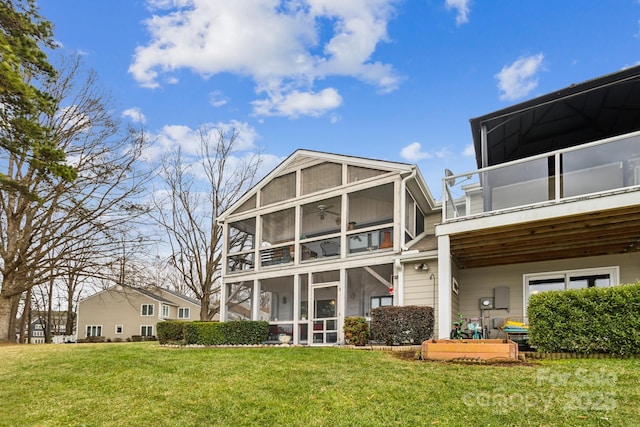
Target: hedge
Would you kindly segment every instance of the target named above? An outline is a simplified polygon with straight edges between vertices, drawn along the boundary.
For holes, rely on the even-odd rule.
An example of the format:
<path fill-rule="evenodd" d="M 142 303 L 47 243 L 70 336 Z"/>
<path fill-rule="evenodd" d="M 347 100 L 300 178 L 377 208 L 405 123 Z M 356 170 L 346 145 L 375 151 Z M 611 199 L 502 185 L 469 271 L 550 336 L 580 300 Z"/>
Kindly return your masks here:
<path fill-rule="evenodd" d="M 158 337 L 161 344 L 171 343 L 209 345 L 233 345 L 258 344 L 266 340 L 268 336 L 269 324 L 265 321 L 237 321 L 223 322 L 201 321 L 188 322 L 178 321 L 167 321 L 158 323 Z"/>
<path fill-rule="evenodd" d="M 574 352 L 583 354 L 602 353 L 621 355 L 640 354 L 640 283 L 604 288 L 589 288 L 572 290 L 543 292 L 531 296 L 528 308 L 529 327 L 530 327 L 529 343 L 541 352 Z"/>
<path fill-rule="evenodd" d="M 434 313 L 432 307 L 417 306 L 389 306 L 374 308 L 371 312 L 372 319 L 371 324 L 371 332 L 373 340 L 383 342 L 387 345 L 402 344 L 408 343 L 419 344 L 428 339 L 433 335 L 434 322 Z"/>

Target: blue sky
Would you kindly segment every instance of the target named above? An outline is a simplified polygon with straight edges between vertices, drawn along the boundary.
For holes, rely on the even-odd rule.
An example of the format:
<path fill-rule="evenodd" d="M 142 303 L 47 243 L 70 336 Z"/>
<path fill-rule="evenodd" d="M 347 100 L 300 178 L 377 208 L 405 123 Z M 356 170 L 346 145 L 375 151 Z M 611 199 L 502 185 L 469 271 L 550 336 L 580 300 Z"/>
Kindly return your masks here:
<path fill-rule="evenodd" d="M 112 92 L 123 119 L 142 122 L 156 142 L 155 155 L 178 144 L 187 150 L 194 147 L 196 129 L 203 123 L 236 128 L 240 131 L 244 150 L 262 150 L 269 170 L 298 148 L 418 164 L 433 193 L 438 197 L 444 168 L 460 173 L 475 169 L 469 119 L 567 86 L 635 65 L 640 61 L 640 0 L 548 0 L 527 1 L 405 0 L 39 0 L 40 13 L 55 25 L 55 37 L 63 52 L 81 52 L 86 65 L 98 71 L 103 86 Z"/>

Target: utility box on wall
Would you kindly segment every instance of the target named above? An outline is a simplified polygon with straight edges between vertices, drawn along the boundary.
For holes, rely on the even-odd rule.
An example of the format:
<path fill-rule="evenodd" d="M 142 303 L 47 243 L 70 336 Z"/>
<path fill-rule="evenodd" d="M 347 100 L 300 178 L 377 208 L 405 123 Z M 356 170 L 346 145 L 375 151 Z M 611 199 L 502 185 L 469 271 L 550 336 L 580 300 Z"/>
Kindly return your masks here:
<path fill-rule="evenodd" d="M 505 286 L 500 287 L 496 287 L 494 290 L 494 309 L 504 309 L 509 310 L 509 287 Z"/>

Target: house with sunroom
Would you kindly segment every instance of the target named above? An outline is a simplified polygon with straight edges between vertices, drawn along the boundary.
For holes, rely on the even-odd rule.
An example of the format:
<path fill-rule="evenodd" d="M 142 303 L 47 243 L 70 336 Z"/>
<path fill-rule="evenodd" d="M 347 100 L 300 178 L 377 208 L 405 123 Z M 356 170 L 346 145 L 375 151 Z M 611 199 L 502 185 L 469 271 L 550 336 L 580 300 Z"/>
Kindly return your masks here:
<path fill-rule="evenodd" d="M 200 306 L 199 301 L 174 291 L 158 287 L 137 288 L 121 285 L 115 285 L 81 300 L 78 305 L 77 318 L 77 339 L 84 339 L 90 337 L 102 337 L 106 340 L 116 341 L 129 339 L 133 336 L 142 336 L 151 337 L 157 335 L 157 323 L 167 320 L 179 320 L 188 321 L 199 320 Z"/>
<path fill-rule="evenodd" d="M 343 342 L 342 328 L 345 317 L 358 316 L 369 319 L 373 308 L 389 305 L 434 305 L 436 300 L 437 256 L 435 225 L 441 221 L 441 212 L 415 165 L 300 149 L 292 154 L 218 218 L 225 236 L 220 318 L 224 320 L 264 320 L 270 323 L 269 342 L 278 342 L 279 335 L 289 335 L 295 344 L 328 345 Z"/>
<path fill-rule="evenodd" d="M 442 217 L 435 229 L 438 242 L 438 336 L 448 335 L 450 322 L 460 312 L 466 316 L 481 318 L 493 335 L 497 332 L 493 327 L 505 318 L 526 318 L 528 298 L 535 293 L 550 290 L 613 286 L 623 283 L 634 283 L 640 279 L 640 67 L 636 66 L 562 89 L 470 120 L 478 170 L 447 172 L 443 184 Z"/>

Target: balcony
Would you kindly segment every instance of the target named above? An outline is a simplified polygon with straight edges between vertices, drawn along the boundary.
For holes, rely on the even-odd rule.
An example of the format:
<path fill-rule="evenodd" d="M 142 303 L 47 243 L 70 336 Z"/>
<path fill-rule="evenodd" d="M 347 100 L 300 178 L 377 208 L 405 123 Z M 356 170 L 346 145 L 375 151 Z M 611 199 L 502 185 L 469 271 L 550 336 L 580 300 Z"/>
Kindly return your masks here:
<path fill-rule="evenodd" d="M 640 131 L 629 134 L 581 145 L 494 166 L 463 174 L 446 174 L 443 185 L 443 223 L 453 222 L 469 218 L 476 218 L 496 213 L 560 203 L 640 188 Z"/>

